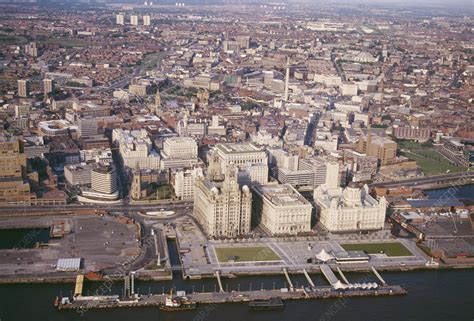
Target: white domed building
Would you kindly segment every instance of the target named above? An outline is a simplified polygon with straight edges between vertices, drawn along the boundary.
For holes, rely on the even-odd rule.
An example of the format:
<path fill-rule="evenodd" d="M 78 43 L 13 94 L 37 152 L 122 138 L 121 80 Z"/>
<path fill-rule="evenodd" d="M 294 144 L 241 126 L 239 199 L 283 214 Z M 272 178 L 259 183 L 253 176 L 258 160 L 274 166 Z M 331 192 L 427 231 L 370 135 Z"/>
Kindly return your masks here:
<path fill-rule="evenodd" d="M 383 197 L 378 201 L 369 194 L 369 190 L 367 184 L 360 188 L 356 183 L 352 182 L 344 189 L 340 188 L 329 188 L 324 184 L 315 189 L 314 194 L 314 198 L 319 214 L 320 222 L 331 232 L 351 232 L 358 231 L 379 230 L 384 228 L 387 205 L 386 199 Z"/>

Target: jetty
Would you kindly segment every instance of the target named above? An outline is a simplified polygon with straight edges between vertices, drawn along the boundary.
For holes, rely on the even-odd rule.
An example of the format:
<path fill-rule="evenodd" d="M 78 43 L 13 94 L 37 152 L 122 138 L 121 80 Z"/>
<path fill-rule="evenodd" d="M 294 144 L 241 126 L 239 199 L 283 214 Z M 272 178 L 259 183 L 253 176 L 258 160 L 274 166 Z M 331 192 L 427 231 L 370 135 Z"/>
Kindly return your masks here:
<path fill-rule="evenodd" d="M 220 278 L 220 273 L 216 271 L 216 277 L 219 284 L 219 290 L 211 292 L 199 292 L 185 293 L 185 291 L 178 291 L 189 301 L 198 304 L 210 304 L 229 303 L 250 302 L 258 300 L 267 300 L 278 297 L 282 300 L 308 300 L 338 298 L 388 296 L 404 295 L 408 292 L 400 285 L 389 285 L 382 278 L 379 273 L 374 273 L 382 284 L 372 283 L 349 283 L 340 270 L 337 271 L 343 276 L 344 283 L 339 280 L 329 265 L 322 265 L 321 270 L 328 280 L 330 285 L 322 286 L 316 286 L 312 281 L 307 272 L 303 270 L 309 284 L 300 288 L 294 288 L 286 268 L 283 271 L 289 286 L 279 289 L 266 289 L 242 291 L 233 291 L 229 292 L 224 290 Z M 133 273 L 124 279 L 125 295 L 122 299 L 118 295 L 112 296 L 91 296 L 85 297 L 78 295 L 80 291 L 76 286 L 75 297 L 59 300 L 58 309 L 77 309 L 135 307 L 162 306 L 167 298 L 167 294 L 148 294 L 142 295 L 134 292 Z M 82 284 L 80 275 L 77 282 Z"/>

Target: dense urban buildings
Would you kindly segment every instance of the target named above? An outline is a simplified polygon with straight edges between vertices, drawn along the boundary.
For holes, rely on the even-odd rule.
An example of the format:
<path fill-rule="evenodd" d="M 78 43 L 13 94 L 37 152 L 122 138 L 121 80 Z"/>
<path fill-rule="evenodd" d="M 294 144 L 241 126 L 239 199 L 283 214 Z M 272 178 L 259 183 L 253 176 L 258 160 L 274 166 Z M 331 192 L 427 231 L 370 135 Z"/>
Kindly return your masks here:
<path fill-rule="evenodd" d="M 283 300 L 304 293 L 290 283 L 293 273 L 328 271 L 344 263 L 351 270 L 454 267 L 474 266 L 473 203 L 471 193 L 461 194 L 462 186 L 473 184 L 474 146 L 474 45 L 472 5 L 462 7 L 453 2 L 419 3 L 384 1 L 375 4 L 369 1 L 289 1 L 277 3 L 262 0 L 162 2 L 140 1 L 136 2 L 33 0 L 0 3 L 0 231 L 14 227 L 46 228 L 53 241 L 38 240 L 29 248 L 0 249 L 0 280 L 7 271 L 9 280 L 67 279 L 106 279 L 117 269 L 125 280 L 124 296 L 93 299 L 99 304 L 145 304 L 156 297 L 133 294 L 130 288 L 133 278 L 153 280 L 170 279 L 178 269 L 185 279 L 288 272 L 288 291 L 278 291 Z M 358 285 L 329 279 L 329 287 L 303 286 L 305 296 L 396 293 L 385 283 Z M 211 297 L 223 301 L 251 299 L 220 284 L 219 294 Z M 177 240 L 179 264 L 170 260 L 168 239 Z M 189 300 L 204 294 L 194 291 Z M 70 300 L 78 305 L 79 293 Z M 67 306 L 62 297 L 57 305 Z"/>

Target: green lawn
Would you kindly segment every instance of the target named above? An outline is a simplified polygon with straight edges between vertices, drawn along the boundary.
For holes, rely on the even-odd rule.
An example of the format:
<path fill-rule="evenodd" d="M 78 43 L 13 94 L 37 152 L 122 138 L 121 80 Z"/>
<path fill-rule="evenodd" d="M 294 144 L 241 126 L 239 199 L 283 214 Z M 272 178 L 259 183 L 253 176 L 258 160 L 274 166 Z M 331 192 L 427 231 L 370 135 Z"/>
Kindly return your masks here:
<path fill-rule="evenodd" d="M 268 247 L 264 246 L 259 246 L 257 247 L 227 247 L 215 248 L 215 252 L 219 262 L 228 262 L 235 255 L 235 262 L 263 261 L 277 261 L 281 259 L 273 250 Z"/>
<path fill-rule="evenodd" d="M 27 43 L 28 41 L 25 37 L 21 36 L 12 35 L 0 34 L 0 44 L 5 45 L 10 45 L 12 44 L 19 45 Z"/>
<path fill-rule="evenodd" d="M 465 168 L 456 166 L 452 164 L 432 147 L 432 145 L 428 142 L 423 144 L 412 141 L 402 140 L 397 141 L 400 152 L 400 155 L 404 156 L 417 163 L 417 164 L 426 175 L 433 175 L 445 173 L 449 170 L 449 172 L 458 172 L 465 171 Z"/>
<path fill-rule="evenodd" d="M 156 190 L 158 200 L 159 199 L 169 199 L 173 197 L 174 195 L 174 190 L 172 186 L 168 184 L 164 184 L 159 186 L 158 186 Z"/>
<path fill-rule="evenodd" d="M 435 151 L 424 151 L 420 152 L 416 151 L 414 152 L 401 152 L 400 154 L 416 162 L 417 164 L 426 175 L 433 175 L 445 173 L 449 170 L 449 172 L 458 172 L 465 171 L 465 168 L 456 166 L 452 164 L 442 156 Z"/>
<path fill-rule="evenodd" d="M 371 243 L 349 244 L 341 244 L 345 251 L 363 251 L 369 254 L 373 254 L 384 253 L 388 256 L 414 256 L 405 246 L 397 242 L 392 243 Z"/>

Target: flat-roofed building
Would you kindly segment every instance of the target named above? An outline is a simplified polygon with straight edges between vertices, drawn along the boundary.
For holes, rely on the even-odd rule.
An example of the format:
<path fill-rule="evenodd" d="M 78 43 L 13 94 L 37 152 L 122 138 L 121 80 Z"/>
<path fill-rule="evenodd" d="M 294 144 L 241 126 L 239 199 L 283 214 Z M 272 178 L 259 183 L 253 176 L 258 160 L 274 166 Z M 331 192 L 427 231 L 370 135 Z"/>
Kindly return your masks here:
<path fill-rule="evenodd" d="M 64 174 L 66 182 L 69 186 L 84 187 L 90 187 L 91 183 L 91 171 L 98 166 L 95 164 L 74 164 L 72 165 L 68 165 L 64 167 Z"/>
<path fill-rule="evenodd" d="M 95 191 L 101 193 L 108 194 L 112 194 L 116 192 L 118 187 L 117 181 L 117 177 L 115 168 L 111 165 L 104 166 L 99 166 L 91 171 L 91 188 Z"/>
<path fill-rule="evenodd" d="M 146 26 L 150 26 L 151 22 L 151 19 L 149 15 L 144 15 L 143 18 L 143 25 Z"/>
<path fill-rule="evenodd" d="M 43 82 L 44 94 L 48 94 L 52 92 L 54 89 L 54 81 L 55 80 L 46 78 L 42 80 L 44 81 Z"/>
<path fill-rule="evenodd" d="M 162 154 L 164 153 L 168 158 L 177 159 L 182 159 L 197 158 L 198 150 L 197 144 L 194 138 L 188 137 L 172 137 L 166 139 L 163 144 L 163 149 Z"/>
<path fill-rule="evenodd" d="M 191 168 L 198 163 L 198 157 L 197 159 L 198 149 L 197 144 L 194 138 L 188 137 L 172 137 L 166 139 L 163 144 L 163 148 L 161 152 L 161 169 Z"/>
<path fill-rule="evenodd" d="M 370 129 L 367 135 L 362 135 L 359 139 L 356 145 L 356 150 L 357 152 L 366 154 L 368 156 L 375 156 L 379 161 L 381 166 L 388 165 L 394 163 L 396 157 L 397 143 L 389 138 L 387 137 L 376 135 L 370 132 Z"/>
<path fill-rule="evenodd" d="M 272 166 L 276 166 L 278 169 L 282 168 L 290 170 L 298 170 L 299 162 L 299 156 L 295 153 L 291 153 L 282 149 L 267 149 L 269 156 L 269 162 Z"/>
<path fill-rule="evenodd" d="M 294 235 L 311 231 L 311 219 L 312 205 L 299 193 L 289 184 L 275 185 L 253 186 L 254 195 L 253 208 L 253 216 L 262 228 L 273 235 L 278 234 L 289 234 Z"/>
<path fill-rule="evenodd" d="M 212 179 L 222 177 L 222 173 L 225 173 L 231 166 L 235 166 L 242 172 L 246 172 L 251 176 L 250 179 L 253 184 L 258 184 L 265 185 L 268 181 L 268 158 L 266 152 L 262 149 L 251 143 L 228 143 L 226 144 L 218 144 L 211 152 L 209 158 L 209 172 Z"/>
<path fill-rule="evenodd" d="M 109 127 L 114 127 L 119 124 L 123 123 L 123 119 L 119 117 L 115 116 L 102 116 L 100 117 L 88 116 L 79 119 L 77 123 L 78 129 L 78 133 L 79 137 L 96 135 L 104 133 L 105 129 Z"/>
<path fill-rule="evenodd" d="M 30 185 L 27 180 L 26 175 L 26 156 L 23 150 L 23 145 L 19 138 L 15 136 L 4 135 L 0 134 L 0 206 L 9 204 L 14 205 L 21 204 L 30 205 L 31 198 L 30 191 Z"/>
<path fill-rule="evenodd" d="M 28 80 L 21 79 L 17 81 L 18 87 L 18 96 L 22 98 L 24 98 L 28 97 L 29 93 L 29 84 Z"/>
<path fill-rule="evenodd" d="M 427 128 L 413 127 L 395 127 L 393 130 L 393 135 L 398 139 L 406 139 L 419 141 L 424 142 L 422 141 L 427 141 L 431 136 L 431 129 Z"/>
<path fill-rule="evenodd" d="M 122 14 L 117 14 L 116 17 L 116 24 L 119 25 L 124 25 L 124 15 Z"/>
<path fill-rule="evenodd" d="M 278 168 L 277 174 L 277 178 L 281 183 L 285 184 L 289 184 L 295 187 L 300 187 L 307 186 L 314 187 L 314 181 L 315 173 L 311 170 L 291 170 L 284 168 Z"/>
<path fill-rule="evenodd" d="M 183 200 L 194 200 L 195 186 L 196 178 L 204 175 L 201 168 L 197 167 L 197 168 L 186 170 L 180 170 L 176 172 L 174 180 L 174 187 L 175 193 L 177 197 Z"/>
<path fill-rule="evenodd" d="M 442 137 L 441 141 L 443 144 L 440 150 L 441 154 L 455 164 L 459 166 L 468 167 L 474 167 L 474 145 L 464 142 L 458 138 L 446 137 Z"/>
<path fill-rule="evenodd" d="M 311 157 L 313 158 L 308 158 L 300 160 L 299 165 L 300 170 L 305 170 L 313 172 L 313 182 L 311 186 L 316 187 L 325 183 L 326 181 L 327 161 L 323 159 L 319 158 Z"/>
<path fill-rule="evenodd" d="M 120 129 L 114 129 L 112 133 L 112 142 L 119 147 L 119 152 L 124 166 L 130 169 L 140 168 L 141 169 L 160 169 L 160 156 L 154 148 L 146 130 L 142 129 L 129 131 Z"/>

